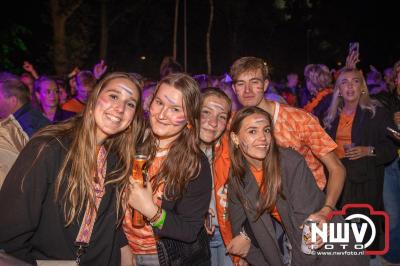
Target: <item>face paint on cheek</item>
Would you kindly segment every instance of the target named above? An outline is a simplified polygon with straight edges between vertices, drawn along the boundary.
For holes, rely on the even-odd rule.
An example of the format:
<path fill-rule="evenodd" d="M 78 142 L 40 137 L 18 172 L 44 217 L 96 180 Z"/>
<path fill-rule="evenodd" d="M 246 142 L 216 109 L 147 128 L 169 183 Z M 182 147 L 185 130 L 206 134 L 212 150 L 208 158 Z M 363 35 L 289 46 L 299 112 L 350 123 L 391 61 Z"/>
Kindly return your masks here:
<path fill-rule="evenodd" d="M 176 126 L 181 126 L 186 124 L 187 122 L 186 118 L 184 117 L 186 116 L 176 116 L 178 117 L 173 117 L 171 120 L 172 124 Z"/>
<path fill-rule="evenodd" d="M 248 140 L 244 140 L 240 139 L 239 141 L 239 145 L 244 153 L 248 154 L 249 150 L 249 145 L 247 141 Z"/>

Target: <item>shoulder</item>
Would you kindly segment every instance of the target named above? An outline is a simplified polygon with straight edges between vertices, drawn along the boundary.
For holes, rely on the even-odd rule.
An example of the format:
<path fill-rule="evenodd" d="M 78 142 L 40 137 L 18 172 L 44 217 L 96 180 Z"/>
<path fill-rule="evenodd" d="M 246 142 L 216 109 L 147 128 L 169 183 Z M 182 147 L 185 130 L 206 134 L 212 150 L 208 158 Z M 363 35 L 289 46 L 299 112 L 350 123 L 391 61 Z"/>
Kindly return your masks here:
<path fill-rule="evenodd" d="M 308 121 L 318 123 L 318 122 L 317 118 L 310 113 L 306 111 L 303 109 L 298 108 L 283 104 L 280 104 L 279 117 L 285 119 L 285 120 L 289 120 L 294 123 L 301 123 L 304 121 Z"/>
<path fill-rule="evenodd" d="M 26 153 L 27 152 L 31 153 L 36 154 L 44 152 L 44 153 L 46 157 L 50 157 L 51 155 L 50 154 L 54 155 L 56 153 L 61 152 L 65 152 L 68 150 L 71 143 L 71 139 L 69 137 L 43 136 L 39 136 L 37 137 L 33 137 L 27 144 L 24 148 L 22 152 Z"/>
<path fill-rule="evenodd" d="M 280 162 L 282 168 L 286 168 L 295 166 L 300 163 L 304 162 L 305 163 L 304 157 L 299 153 L 293 149 L 289 148 L 278 147 L 279 150 Z"/>

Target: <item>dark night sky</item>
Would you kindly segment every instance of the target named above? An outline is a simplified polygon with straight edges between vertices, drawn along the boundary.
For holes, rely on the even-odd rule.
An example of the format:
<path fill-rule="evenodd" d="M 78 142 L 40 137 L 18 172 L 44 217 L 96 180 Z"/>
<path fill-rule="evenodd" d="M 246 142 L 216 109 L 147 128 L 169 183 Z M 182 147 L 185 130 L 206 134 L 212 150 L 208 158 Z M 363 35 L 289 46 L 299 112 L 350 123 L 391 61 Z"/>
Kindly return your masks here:
<path fill-rule="evenodd" d="M 291 20 L 282 20 L 282 15 L 277 9 L 272 9 L 271 1 L 261 1 L 215 0 L 215 22 L 212 34 L 213 73 L 218 75 L 227 70 L 234 59 L 246 55 L 255 55 L 263 58 L 273 67 L 272 78 L 281 78 L 287 71 L 297 71 L 300 75 L 308 59 L 310 63 L 324 63 L 333 68 L 337 62 L 345 60 L 349 41 L 360 41 L 361 61 L 359 66 L 365 70 L 371 64 L 381 70 L 399 60 L 400 43 L 397 36 L 399 32 L 397 18 L 396 1 L 383 1 L 319 0 L 320 4 L 307 11 L 301 6 L 308 1 L 287 1 L 293 5 Z M 174 0 L 161 0 L 157 1 L 130 1 L 142 3 L 139 14 L 134 12 L 121 17 L 110 30 L 107 62 L 111 69 L 142 73 L 146 76 L 157 78 L 162 56 L 172 54 L 172 40 Z M 11 57 L 16 65 L 20 64 L 25 58 L 31 60 L 41 72 L 51 73 L 53 69 L 48 55 L 52 32 L 48 7 L 48 1 L 22 1 L 16 0 L 11 2 L 8 8 L 10 16 L 2 23 L 0 33 L 13 23 L 17 23 L 29 29 L 33 33 L 23 38 L 28 48 L 28 52 L 15 54 Z M 205 36 L 208 20 L 208 0 L 188 0 L 188 72 L 195 74 L 206 73 Z M 99 0 L 84 0 L 86 7 L 80 12 L 84 14 L 88 37 L 91 42 L 91 48 L 87 58 L 81 68 L 91 68 L 98 59 L 99 25 Z M 178 59 L 183 65 L 183 45 L 182 30 L 183 20 L 180 20 L 180 31 Z M 113 12 L 129 1 L 108 0 L 113 4 L 108 11 Z M 142 55 L 146 56 L 146 61 L 140 60 Z M 138 22 L 142 26 L 137 30 Z"/>

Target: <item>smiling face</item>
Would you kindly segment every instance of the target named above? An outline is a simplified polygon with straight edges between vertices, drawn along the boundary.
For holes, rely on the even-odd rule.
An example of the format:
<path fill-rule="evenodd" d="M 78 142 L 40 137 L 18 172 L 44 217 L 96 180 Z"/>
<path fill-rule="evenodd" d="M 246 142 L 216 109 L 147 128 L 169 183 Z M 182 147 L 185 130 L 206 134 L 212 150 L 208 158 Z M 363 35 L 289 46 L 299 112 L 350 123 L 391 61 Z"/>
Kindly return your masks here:
<path fill-rule="evenodd" d="M 124 131 L 131 123 L 135 114 L 137 105 L 140 100 L 138 89 L 134 83 L 127 79 L 123 78 L 115 78 L 107 83 L 99 95 L 94 110 L 94 118 L 96 125 L 96 133 L 97 143 L 101 143 L 108 137 Z"/>
<path fill-rule="evenodd" d="M 187 124 L 186 116 L 183 101 L 183 95 L 179 90 L 163 82 L 158 89 L 151 103 L 149 112 L 150 116 L 150 125 L 153 132 L 159 139 L 163 141 L 163 145 L 161 146 L 167 145 L 175 140 L 179 135 Z"/>
<path fill-rule="evenodd" d="M 345 104 L 349 104 L 356 103 L 360 100 L 361 94 L 363 90 L 364 89 L 362 85 L 363 83 L 362 78 L 358 73 L 354 72 L 344 72 L 344 73 L 340 75 L 338 79 L 339 91 L 343 98 Z"/>
<path fill-rule="evenodd" d="M 203 142 L 208 144 L 213 142 L 217 140 L 222 134 L 225 130 L 228 121 L 229 105 L 225 99 L 214 95 L 211 95 L 204 99 L 201 111 L 201 116 L 200 121 L 201 125 L 200 130 L 200 138 Z"/>
<path fill-rule="evenodd" d="M 262 163 L 268 154 L 271 141 L 271 126 L 267 117 L 261 114 L 255 113 L 243 119 L 238 133 L 236 134 L 232 132 L 231 135 L 232 140 L 240 149 L 247 161 L 254 166 L 259 169 L 262 167 Z"/>
<path fill-rule="evenodd" d="M 268 85 L 268 80 L 264 80 L 261 70 L 257 69 L 258 70 L 250 70 L 239 74 L 237 79 L 235 80 L 233 85 L 233 89 L 239 101 L 244 107 L 253 106 L 258 106 L 262 101 L 264 97 L 264 93 Z"/>

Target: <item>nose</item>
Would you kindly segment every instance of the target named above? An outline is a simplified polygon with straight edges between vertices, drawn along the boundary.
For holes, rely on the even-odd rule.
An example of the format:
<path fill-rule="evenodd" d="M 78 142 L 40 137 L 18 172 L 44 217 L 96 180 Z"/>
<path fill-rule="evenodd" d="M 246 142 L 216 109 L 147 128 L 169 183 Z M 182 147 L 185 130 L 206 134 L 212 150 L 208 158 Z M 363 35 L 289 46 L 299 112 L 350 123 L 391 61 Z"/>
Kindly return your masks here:
<path fill-rule="evenodd" d="M 166 118 L 167 107 L 166 109 L 165 105 L 160 111 L 158 114 L 157 118 L 161 120 L 165 120 Z"/>
<path fill-rule="evenodd" d="M 245 92 L 248 93 L 249 93 L 251 88 L 250 89 L 250 84 L 249 83 L 245 83 Z"/>
<path fill-rule="evenodd" d="M 123 113 L 125 110 L 125 104 L 122 102 L 119 102 L 115 103 L 114 109 L 119 113 Z"/>
<path fill-rule="evenodd" d="M 214 128 L 218 127 L 217 126 L 217 117 L 209 117 L 208 121 L 209 119 L 209 125 Z"/>

